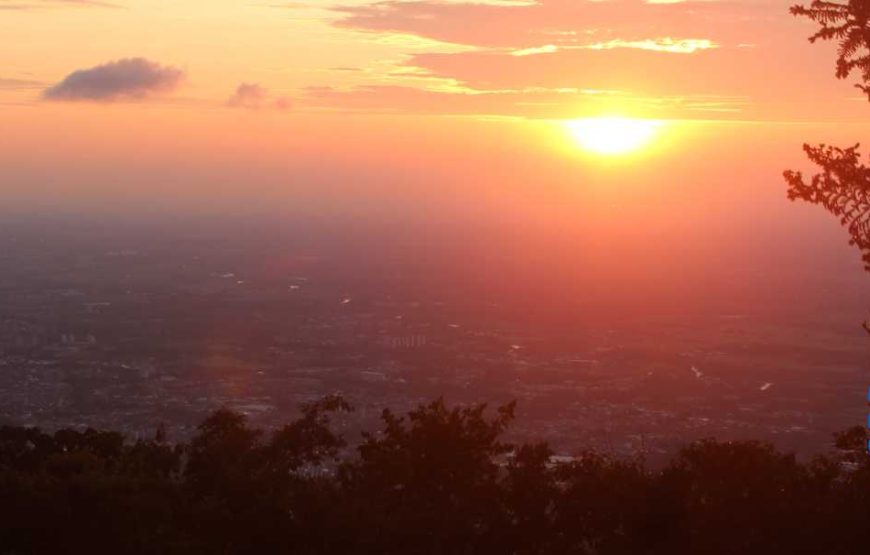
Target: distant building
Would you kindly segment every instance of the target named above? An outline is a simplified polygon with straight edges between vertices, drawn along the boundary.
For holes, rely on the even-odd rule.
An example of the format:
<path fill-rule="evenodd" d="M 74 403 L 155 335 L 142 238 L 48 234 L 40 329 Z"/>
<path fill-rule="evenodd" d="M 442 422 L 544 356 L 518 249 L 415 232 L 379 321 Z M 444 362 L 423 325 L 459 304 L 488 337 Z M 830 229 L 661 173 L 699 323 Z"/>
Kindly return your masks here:
<path fill-rule="evenodd" d="M 65 345 L 84 344 L 95 344 L 96 340 L 95 336 L 91 334 L 77 335 L 73 333 L 65 333 L 61 335 L 61 343 Z"/>
<path fill-rule="evenodd" d="M 426 346 L 427 342 L 427 336 L 420 334 L 411 334 L 413 335 L 393 336 L 386 336 L 381 339 L 381 344 L 386 347 L 392 349 L 403 349 L 418 348 Z"/>

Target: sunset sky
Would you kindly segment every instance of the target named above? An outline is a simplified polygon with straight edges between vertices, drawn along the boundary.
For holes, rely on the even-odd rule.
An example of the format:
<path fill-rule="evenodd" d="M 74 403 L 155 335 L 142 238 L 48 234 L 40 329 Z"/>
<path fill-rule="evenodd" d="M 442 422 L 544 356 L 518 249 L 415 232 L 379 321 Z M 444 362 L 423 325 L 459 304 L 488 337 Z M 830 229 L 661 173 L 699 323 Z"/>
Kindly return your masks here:
<path fill-rule="evenodd" d="M 364 1 L 263 2 L 228 0 L 169 2 L 154 0 L 106 2 L 82 0 L 0 0 L 0 28 L 5 46 L 0 53 L 0 100 L 5 105 L 31 106 L 49 101 L 140 101 L 191 108 L 251 108 L 317 112 L 344 112 L 513 116 L 525 118 L 573 118 L 612 110 L 644 117 L 703 119 L 804 120 L 851 118 L 849 108 L 862 99 L 853 89 L 832 79 L 831 48 L 806 44 L 810 26 L 787 15 L 788 3 L 776 0 L 715 1 L 603 0 Z M 127 58 L 142 58 L 138 88 L 134 80 L 115 90 L 63 95 L 45 94 L 76 70 L 85 70 Z"/>
<path fill-rule="evenodd" d="M 866 134 L 870 107 L 852 83 L 834 79 L 832 45 L 806 42 L 814 27 L 789 15 L 787 2 L 768 0 L 726 1 L 613 0 L 325 1 L 0 0 L 0 166 L 4 208 L 28 211 L 57 208 L 172 210 L 180 207 L 201 210 L 284 209 L 312 215 L 354 215 L 371 221 L 437 219 L 531 226 L 609 233 L 633 221 L 629 235 L 650 232 L 695 234 L 699 225 L 746 234 L 778 225 L 784 235 L 818 225 L 838 234 L 837 223 L 813 208 L 785 202 L 781 170 L 805 164 L 799 147 L 803 141 L 854 144 Z M 629 153 L 611 156 L 612 144 L 586 140 L 589 127 L 572 121 L 600 117 L 656 120 L 656 126 L 617 134 L 616 151 L 636 142 Z"/>

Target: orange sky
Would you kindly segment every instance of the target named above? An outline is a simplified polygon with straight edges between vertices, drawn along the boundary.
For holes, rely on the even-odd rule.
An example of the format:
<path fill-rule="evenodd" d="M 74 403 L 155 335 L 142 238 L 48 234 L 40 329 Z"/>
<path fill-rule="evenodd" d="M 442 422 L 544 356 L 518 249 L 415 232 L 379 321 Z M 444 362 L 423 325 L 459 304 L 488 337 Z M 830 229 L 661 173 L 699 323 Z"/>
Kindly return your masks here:
<path fill-rule="evenodd" d="M 225 108 L 240 84 L 257 85 L 244 100 L 229 103 L 242 107 L 301 112 L 342 111 L 496 115 L 530 118 L 575 117 L 616 110 L 630 115 L 696 119 L 815 120 L 851 118 L 849 109 L 861 101 L 860 94 L 846 83 L 834 81 L 830 47 L 806 44 L 812 26 L 787 15 L 788 2 L 769 0 L 718 1 L 564 0 L 405 1 L 313 0 L 304 3 L 227 0 L 114 0 L 0 0 L 0 35 L 5 39 L 0 54 L 0 103 L 7 105 L 39 104 L 41 93 L 73 72 L 121 59 L 141 57 L 156 65 L 178 69 L 184 76 L 169 86 L 139 91 L 139 101 L 203 108 Z M 131 100 L 121 93 L 114 102 Z"/>
<path fill-rule="evenodd" d="M 761 200 L 788 214 L 810 214 L 785 202 L 781 169 L 803 165 L 800 142 L 828 140 L 849 145 L 866 135 L 870 107 L 851 83 L 834 80 L 832 45 L 808 45 L 812 26 L 787 14 L 788 3 L 769 0 L 683 2 L 626 0 L 342 1 L 275 2 L 231 0 L 0 0 L 0 193 L 5 206 L 185 207 L 238 209 L 241 198 L 253 205 L 400 217 L 416 205 L 422 214 L 446 213 L 571 223 L 583 216 L 605 222 L 618 204 L 654 222 L 684 221 L 675 211 L 689 205 L 697 214 L 725 214 L 739 204 L 742 210 Z M 566 119 L 613 114 L 672 121 L 643 151 L 608 160 L 582 151 L 561 123 Z"/>

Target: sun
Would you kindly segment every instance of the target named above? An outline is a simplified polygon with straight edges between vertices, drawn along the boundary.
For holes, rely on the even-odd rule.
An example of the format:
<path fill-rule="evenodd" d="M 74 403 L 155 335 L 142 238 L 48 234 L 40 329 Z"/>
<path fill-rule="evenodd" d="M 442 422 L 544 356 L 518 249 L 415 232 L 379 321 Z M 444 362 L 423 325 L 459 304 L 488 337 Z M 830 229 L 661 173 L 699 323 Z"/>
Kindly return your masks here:
<path fill-rule="evenodd" d="M 637 119 L 618 117 L 599 117 L 566 121 L 564 124 L 571 136 L 578 145 L 584 149 L 597 154 L 606 155 L 617 155 L 629 153 L 640 149 L 652 141 L 658 132 L 663 122 L 656 120 Z"/>

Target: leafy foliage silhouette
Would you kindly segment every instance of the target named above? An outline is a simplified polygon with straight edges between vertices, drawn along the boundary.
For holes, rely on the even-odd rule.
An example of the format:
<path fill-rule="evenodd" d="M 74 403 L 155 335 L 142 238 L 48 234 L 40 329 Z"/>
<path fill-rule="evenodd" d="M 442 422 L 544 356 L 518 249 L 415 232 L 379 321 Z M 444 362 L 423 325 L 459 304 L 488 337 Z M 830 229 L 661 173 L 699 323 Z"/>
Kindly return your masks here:
<path fill-rule="evenodd" d="M 787 170 L 783 173 L 788 185 L 788 197 L 792 200 L 801 200 L 822 206 L 839 219 L 851 235 L 850 244 L 856 245 L 862 252 L 865 270 L 870 271 L 870 169 L 860 161 L 859 143 L 846 149 L 822 144 L 815 147 L 804 143 L 803 148 L 811 162 L 818 166 L 822 171 L 806 180 L 800 171 Z M 807 18 L 820 25 L 818 31 L 809 37 L 810 42 L 833 40 L 838 41 L 838 51 L 836 63 L 836 77 L 844 80 L 855 70 L 860 71 L 862 82 L 855 85 L 870 97 L 870 0 L 849 0 L 845 3 L 819 0 L 814 0 L 809 6 L 795 5 L 789 9 L 793 15 Z M 864 321 L 863 327 L 870 334 L 870 323 Z"/>
<path fill-rule="evenodd" d="M 652 554 L 865 554 L 870 540 L 870 459 L 863 448 L 868 433 L 860 427 L 837 434 L 832 453 L 805 464 L 765 443 L 701 441 L 684 446 L 664 467 L 650 470 L 640 458 L 618 459 L 587 451 L 567 461 L 555 459 L 546 443 L 516 444 L 503 439 L 514 416 L 514 404 L 490 410 L 484 405 L 449 407 L 441 398 L 400 415 L 385 410 L 380 430 L 364 434 L 359 445 L 349 446 L 332 428 L 331 417 L 350 408 L 341 398 L 331 397 L 305 407 L 297 420 L 270 433 L 249 426 L 243 415 L 224 409 L 209 415 L 189 442 L 171 445 L 161 433 L 153 439 L 130 442 L 115 432 L 64 430 L 51 433 L 31 428 L 0 426 L 0 553 L 266 554 L 275 553 L 326 554 Z"/>
<path fill-rule="evenodd" d="M 793 15 L 805 17 L 819 24 L 820 29 L 809 38 L 810 42 L 833 40 L 838 41 L 838 56 L 836 62 L 836 78 L 845 79 L 855 70 L 860 71 L 863 83 L 854 85 L 870 97 L 870 52 L 868 52 L 868 41 L 870 41 L 870 3 L 866 0 L 850 0 L 846 3 L 817 0 L 813 0 L 809 6 L 795 5 L 789 9 Z"/>
<path fill-rule="evenodd" d="M 839 218 L 851 235 L 850 243 L 858 246 L 861 250 L 866 270 L 870 271 L 870 168 L 861 163 L 857 145 L 845 149 L 826 145 L 811 146 L 805 144 L 803 148 L 809 159 L 823 170 L 806 181 L 801 172 L 788 170 L 783 174 L 789 185 L 788 196 L 791 200 L 801 200 L 820 205 Z"/>

